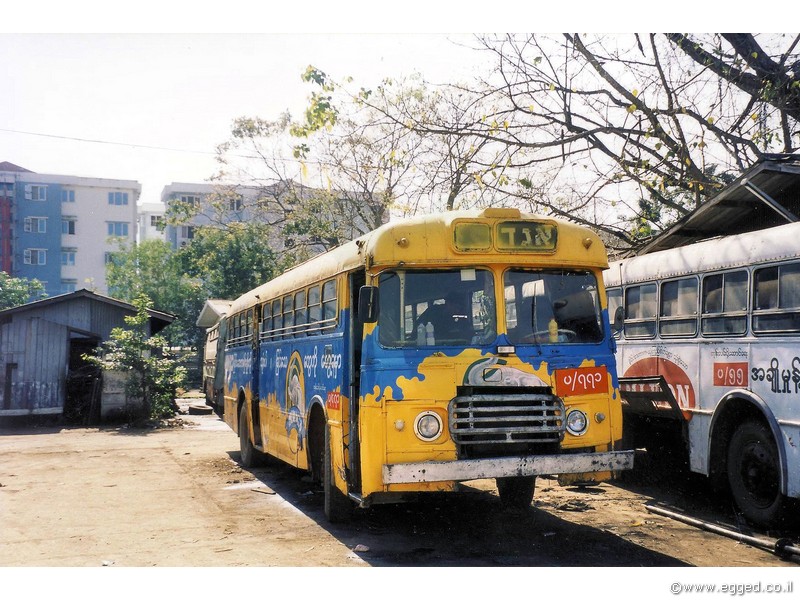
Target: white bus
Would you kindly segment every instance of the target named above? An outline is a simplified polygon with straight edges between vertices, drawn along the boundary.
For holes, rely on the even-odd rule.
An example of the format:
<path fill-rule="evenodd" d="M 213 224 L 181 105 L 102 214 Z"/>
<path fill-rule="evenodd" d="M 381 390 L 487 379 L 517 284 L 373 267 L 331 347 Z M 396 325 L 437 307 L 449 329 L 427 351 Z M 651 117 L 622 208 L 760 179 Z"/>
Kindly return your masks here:
<path fill-rule="evenodd" d="M 667 438 L 687 449 L 690 470 L 710 476 L 715 483 L 728 487 L 740 511 L 748 520 L 763 526 L 775 526 L 790 517 L 800 495 L 800 222 L 754 232 L 717 238 L 690 245 L 612 262 L 604 277 L 618 346 L 617 361 L 626 432 L 649 448 Z"/>

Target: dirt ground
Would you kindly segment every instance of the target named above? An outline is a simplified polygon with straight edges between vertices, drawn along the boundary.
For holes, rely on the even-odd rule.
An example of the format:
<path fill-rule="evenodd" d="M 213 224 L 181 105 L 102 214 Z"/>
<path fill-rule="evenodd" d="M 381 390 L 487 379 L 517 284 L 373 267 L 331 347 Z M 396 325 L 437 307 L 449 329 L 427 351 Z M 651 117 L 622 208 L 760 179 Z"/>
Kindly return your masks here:
<path fill-rule="evenodd" d="M 160 429 L 32 427 L 0 430 L 0 565 L 7 567 L 193 566 L 420 567 L 508 566 L 539 567 L 793 567 L 797 560 L 783 560 L 772 553 L 650 512 L 646 506 L 660 503 L 718 523 L 737 524 L 728 504 L 711 493 L 703 480 L 638 459 L 637 471 L 617 482 L 590 488 L 562 488 L 552 479 L 539 479 L 532 509 L 522 514 L 503 512 L 492 481 L 471 482 L 462 494 L 431 497 L 417 503 L 361 509 L 351 523 L 330 525 L 323 515 L 321 494 L 301 472 L 276 464 L 248 471 L 239 467 L 237 437 L 216 415 L 182 415 L 178 426 Z M 749 534 L 783 535 L 787 532 L 753 532 L 740 522 L 740 530 Z M 179 401 L 184 409 L 202 399 L 189 397 Z M 794 541 L 800 539 L 800 532 L 788 532 Z"/>

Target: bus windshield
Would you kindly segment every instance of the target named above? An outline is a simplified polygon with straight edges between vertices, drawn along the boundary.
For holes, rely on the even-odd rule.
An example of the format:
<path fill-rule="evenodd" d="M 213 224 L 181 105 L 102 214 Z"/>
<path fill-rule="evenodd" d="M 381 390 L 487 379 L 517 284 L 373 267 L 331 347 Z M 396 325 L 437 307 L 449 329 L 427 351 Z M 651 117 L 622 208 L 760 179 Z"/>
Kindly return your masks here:
<path fill-rule="evenodd" d="M 472 268 L 441 270 L 401 270 L 385 272 L 380 276 L 379 342 L 385 347 L 412 347 L 434 345 L 451 346 L 478 345 L 493 342 L 497 336 L 495 315 L 493 278 L 491 271 Z"/>
<path fill-rule="evenodd" d="M 506 324 L 509 340 L 514 344 L 537 343 L 597 343 L 603 341 L 603 336 L 597 290 L 597 282 L 594 275 L 587 271 L 543 270 L 534 271 L 519 269 L 509 269 L 504 276 L 504 289 Z"/>

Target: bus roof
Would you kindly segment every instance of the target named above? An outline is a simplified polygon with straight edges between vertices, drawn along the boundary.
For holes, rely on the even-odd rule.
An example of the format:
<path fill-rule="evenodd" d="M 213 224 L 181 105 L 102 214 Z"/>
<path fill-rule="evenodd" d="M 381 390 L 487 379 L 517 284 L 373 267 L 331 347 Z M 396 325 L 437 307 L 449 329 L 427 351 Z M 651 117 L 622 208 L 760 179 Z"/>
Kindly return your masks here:
<path fill-rule="evenodd" d="M 270 281 L 240 296 L 232 305 L 229 314 L 233 314 L 259 301 L 266 301 L 300 288 L 359 267 L 409 265 L 434 263 L 439 264 L 472 264 L 486 262 L 484 253 L 458 253 L 453 249 L 452 226 L 455 221 L 472 219 L 492 224 L 504 221 L 529 220 L 552 223 L 558 226 L 558 252 L 527 254 L 513 252 L 493 253 L 491 262 L 519 264 L 527 259 L 538 265 L 550 264 L 567 267 L 589 266 L 602 269 L 608 265 L 605 247 L 599 237 L 587 228 L 565 221 L 530 213 L 525 213 L 513 208 L 488 208 L 483 210 L 453 211 L 417 216 L 387 223 L 363 236 L 303 262 Z"/>
<path fill-rule="evenodd" d="M 800 223 L 792 223 L 757 231 L 706 240 L 693 244 L 612 262 L 605 276 L 606 286 L 620 285 L 622 279 L 627 283 L 676 277 L 695 273 L 722 270 L 773 261 L 800 257 Z"/>

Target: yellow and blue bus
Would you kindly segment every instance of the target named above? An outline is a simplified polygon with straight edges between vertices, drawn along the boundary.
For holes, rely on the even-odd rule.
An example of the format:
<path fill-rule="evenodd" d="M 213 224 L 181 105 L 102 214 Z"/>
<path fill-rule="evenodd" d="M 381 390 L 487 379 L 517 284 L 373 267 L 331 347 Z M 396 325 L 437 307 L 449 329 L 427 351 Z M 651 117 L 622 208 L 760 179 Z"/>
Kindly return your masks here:
<path fill-rule="evenodd" d="M 608 260 L 602 241 L 587 228 L 510 209 L 490 208 L 482 211 L 448 212 L 389 223 L 353 241 L 311 259 L 235 300 L 220 326 L 214 394 L 228 424 L 239 434 L 242 464 L 252 467 L 265 453 L 309 472 L 323 486 L 325 513 L 332 522 L 346 517 L 354 506 L 403 501 L 419 493 L 457 490 L 459 481 L 493 478 L 504 506 L 529 507 L 538 475 L 558 475 L 562 483 L 588 483 L 609 480 L 614 472 L 632 468 L 633 452 L 621 449 L 622 419 L 614 352 L 602 276 Z"/>

